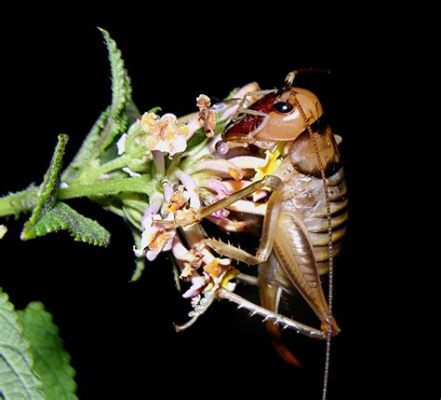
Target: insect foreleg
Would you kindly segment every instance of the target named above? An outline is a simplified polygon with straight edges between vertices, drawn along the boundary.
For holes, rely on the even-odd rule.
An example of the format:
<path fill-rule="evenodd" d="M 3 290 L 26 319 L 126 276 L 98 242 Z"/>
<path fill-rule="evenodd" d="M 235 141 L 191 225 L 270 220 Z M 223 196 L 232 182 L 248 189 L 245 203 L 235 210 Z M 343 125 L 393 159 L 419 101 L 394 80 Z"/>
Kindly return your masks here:
<path fill-rule="evenodd" d="M 254 193 L 258 190 L 267 187 L 272 190 L 279 190 L 283 186 L 283 182 L 279 177 L 272 175 L 268 175 L 263 178 L 244 188 L 210 205 L 202 207 L 191 213 L 186 213 L 185 215 L 176 217 L 175 221 L 158 221 L 157 224 L 167 229 L 172 229 L 192 224 L 199 221 L 224 208 L 226 208 L 235 202 Z"/>
<path fill-rule="evenodd" d="M 262 229 L 261 238 L 256 254 L 254 255 L 236 247 L 214 239 L 207 239 L 203 242 L 218 253 L 226 257 L 241 261 L 249 265 L 254 265 L 259 264 L 267 260 L 272 251 L 276 233 L 278 218 L 280 213 L 281 199 L 282 201 L 280 191 L 274 191 L 268 201 Z"/>
<path fill-rule="evenodd" d="M 249 97 L 259 96 L 263 96 L 274 92 L 274 90 L 260 90 L 258 91 L 250 92 L 245 94 L 242 98 L 239 104 L 239 106 L 235 116 L 233 117 L 233 121 L 237 119 L 238 115 L 242 112 L 243 112 L 244 108 L 243 108 L 245 103 Z"/>

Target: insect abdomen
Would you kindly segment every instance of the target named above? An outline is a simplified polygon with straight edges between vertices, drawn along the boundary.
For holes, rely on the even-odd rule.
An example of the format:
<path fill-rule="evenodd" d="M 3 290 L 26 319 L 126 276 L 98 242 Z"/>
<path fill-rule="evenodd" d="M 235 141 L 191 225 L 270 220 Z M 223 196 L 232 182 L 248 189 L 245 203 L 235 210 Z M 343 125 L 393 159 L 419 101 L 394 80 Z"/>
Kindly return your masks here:
<path fill-rule="evenodd" d="M 313 247 L 314 254 L 320 274 L 327 273 L 329 268 L 329 253 L 328 222 L 326 204 L 324 197 L 319 196 L 316 206 L 308 213 L 305 216 L 304 222 L 310 236 L 310 241 Z M 335 256 L 340 252 L 342 239 L 346 231 L 348 218 L 347 207 L 347 192 L 343 169 L 341 169 L 328 179 L 328 184 L 332 223 L 332 231 L 333 255 Z"/>

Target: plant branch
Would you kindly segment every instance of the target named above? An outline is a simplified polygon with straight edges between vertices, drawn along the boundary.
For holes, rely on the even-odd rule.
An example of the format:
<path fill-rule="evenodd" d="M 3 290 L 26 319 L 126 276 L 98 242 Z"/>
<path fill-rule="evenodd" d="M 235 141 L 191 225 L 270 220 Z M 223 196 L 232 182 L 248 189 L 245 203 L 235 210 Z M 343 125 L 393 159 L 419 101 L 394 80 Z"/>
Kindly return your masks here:
<path fill-rule="evenodd" d="M 127 192 L 131 192 L 142 193 L 148 195 L 153 191 L 156 184 L 156 180 L 152 180 L 148 176 L 136 177 L 120 178 L 105 180 L 101 180 L 86 184 L 73 182 L 66 188 L 58 189 L 58 200 L 66 200 L 74 198 L 94 196 L 97 197 Z M 31 211 L 35 206 L 37 202 L 39 187 L 31 187 L 31 188 L 0 198 L 0 217 L 11 215 L 17 215 L 22 212 Z"/>

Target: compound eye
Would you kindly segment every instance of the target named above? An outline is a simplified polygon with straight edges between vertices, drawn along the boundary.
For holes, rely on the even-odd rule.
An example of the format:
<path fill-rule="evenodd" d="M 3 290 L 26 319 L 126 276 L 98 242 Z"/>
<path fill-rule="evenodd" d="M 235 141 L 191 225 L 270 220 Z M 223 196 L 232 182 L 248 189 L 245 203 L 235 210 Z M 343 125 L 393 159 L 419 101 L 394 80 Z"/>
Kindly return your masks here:
<path fill-rule="evenodd" d="M 278 102 L 273 105 L 273 109 L 277 112 L 282 114 L 286 114 L 291 112 L 293 110 L 293 106 L 291 103 L 287 102 Z"/>

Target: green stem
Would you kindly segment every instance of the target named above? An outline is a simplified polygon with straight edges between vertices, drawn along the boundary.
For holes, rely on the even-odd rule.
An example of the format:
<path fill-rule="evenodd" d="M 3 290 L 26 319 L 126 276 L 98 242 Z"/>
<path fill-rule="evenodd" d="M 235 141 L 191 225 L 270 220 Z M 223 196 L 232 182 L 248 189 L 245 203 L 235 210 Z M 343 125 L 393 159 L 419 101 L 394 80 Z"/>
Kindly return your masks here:
<path fill-rule="evenodd" d="M 5 196 L 0 198 L 0 217 L 4 216 L 13 215 L 17 216 L 20 212 L 24 211 L 28 211 L 32 210 L 36 203 L 36 200 L 38 196 L 38 187 L 32 187 L 22 191 Z"/>
<path fill-rule="evenodd" d="M 69 187 L 58 190 L 58 199 L 62 200 L 66 200 L 74 198 L 94 196 L 103 196 L 127 192 L 135 192 L 150 195 L 156 186 L 156 181 L 152 180 L 148 177 L 123 178 L 119 178 L 106 180 L 102 180 L 91 183 L 72 183 Z M 37 202 L 38 194 L 38 187 L 34 187 L 0 198 L 0 216 L 17 215 L 22 212 L 31 211 Z"/>
<path fill-rule="evenodd" d="M 125 154 L 121 156 L 111 160 L 95 168 L 89 168 L 84 171 L 76 180 L 83 182 L 89 182 L 94 181 L 104 174 L 126 167 L 130 158 Z"/>
<path fill-rule="evenodd" d="M 76 184 L 72 183 L 69 187 L 58 190 L 58 199 L 63 200 L 87 196 L 96 196 L 109 195 L 124 192 L 132 192 L 143 193 L 149 195 L 157 183 L 145 177 L 135 177 L 131 178 L 120 178 L 97 181 L 92 183 L 82 184 Z"/>

